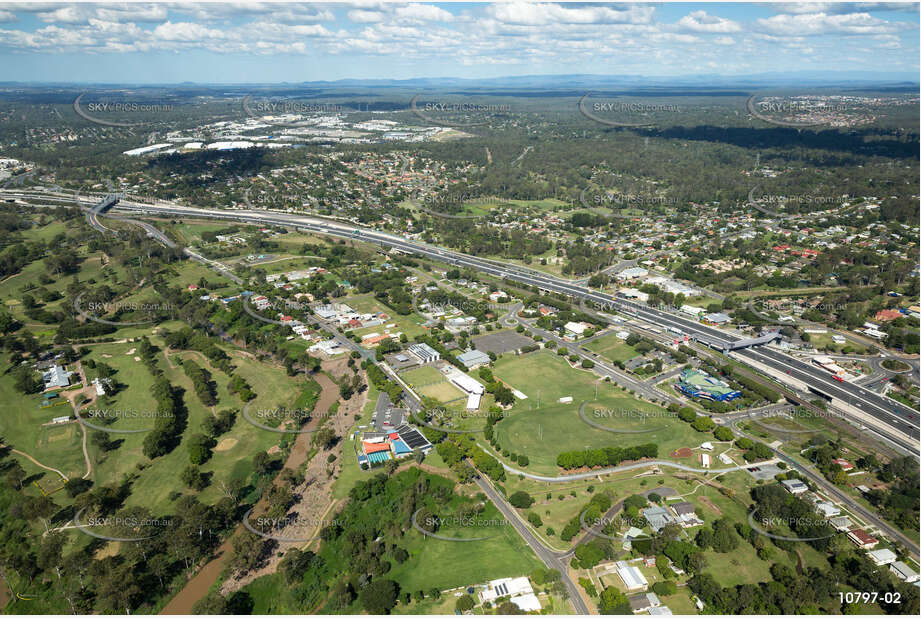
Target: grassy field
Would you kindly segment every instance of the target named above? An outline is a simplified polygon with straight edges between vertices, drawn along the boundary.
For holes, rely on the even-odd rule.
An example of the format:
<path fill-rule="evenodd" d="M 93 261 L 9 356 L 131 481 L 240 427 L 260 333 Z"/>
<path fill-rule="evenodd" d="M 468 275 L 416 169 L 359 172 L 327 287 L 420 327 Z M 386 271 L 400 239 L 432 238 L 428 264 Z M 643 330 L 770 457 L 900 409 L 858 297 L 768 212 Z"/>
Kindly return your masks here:
<path fill-rule="evenodd" d="M 393 309 L 379 302 L 371 294 L 358 294 L 340 300 L 357 311 L 363 313 L 375 313 L 384 312 L 388 317 L 384 324 L 376 326 L 356 329 L 351 331 L 360 337 L 364 335 L 376 332 L 382 334 L 387 332 L 394 333 L 405 333 L 410 340 L 417 335 L 429 332 L 422 325 L 425 319 L 415 313 L 404 316 L 396 314 Z M 390 324 L 397 324 L 394 328 L 386 328 Z"/>
<path fill-rule="evenodd" d="M 560 470 L 555 464 L 559 452 L 612 445 L 628 446 L 653 442 L 659 445 L 659 455 L 665 457 L 673 450 L 682 446 L 696 446 L 705 439 L 687 424 L 662 414 L 663 410 L 652 404 L 640 401 L 618 388 L 600 380 L 590 372 L 571 368 L 566 360 L 548 352 L 539 352 L 520 357 L 501 358 L 495 364 L 495 375 L 511 386 L 525 393 L 530 399 L 516 402 L 508 413 L 508 417 L 495 425 L 500 444 L 505 448 L 529 455 L 529 472 L 558 474 Z M 588 425 L 579 417 L 578 410 L 582 401 L 592 402 L 586 409 L 586 415 L 593 421 L 616 429 L 631 430 L 655 427 L 654 431 L 632 434 L 607 432 Z M 611 411 L 611 415 L 595 416 L 591 408 Z M 646 413 L 656 417 L 644 423 L 636 415 Z M 559 398 L 570 396 L 574 402 L 567 404 L 558 403 Z M 597 382 L 597 400 L 594 394 Z"/>
<path fill-rule="evenodd" d="M 400 583 L 402 589 L 413 591 L 420 589 L 427 590 L 433 587 L 445 589 L 482 583 L 495 578 L 529 574 L 541 564 L 511 525 L 498 525 L 486 530 L 453 530 L 446 526 L 439 530 L 439 534 L 455 537 L 469 537 L 490 536 L 486 540 L 470 542 L 453 542 L 427 537 L 414 530 L 409 530 L 404 538 L 410 558 L 402 564 L 395 564 L 388 575 Z M 505 521 L 492 504 L 488 504 L 485 512 L 477 516 L 483 520 L 501 522 Z"/>
<path fill-rule="evenodd" d="M 436 369 L 432 367 L 426 366 L 410 370 L 400 375 L 419 395 L 432 398 L 444 404 L 461 401 L 466 401 L 466 395 L 459 389 L 452 384 Z"/>
<path fill-rule="evenodd" d="M 34 457 L 44 465 L 61 470 L 66 476 L 82 476 L 85 471 L 85 463 L 80 447 L 79 427 L 73 427 L 74 433 L 71 439 L 62 439 L 59 429 L 51 431 L 42 427 L 43 423 L 49 422 L 52 418 L 72 414 L 73 410 L 69 403 L 42 409 L 38 407 L 42 399 L 42 394 L 24 395 L 13 387 L 13 381 L 9 373 L 4 373 L 0 379 L 0 396 L 4 403 L 4 413 L 0 415 L 0 433 L 5 443 Z M 56 474 L 36 468 L 37 473 L 56 479 L 60 477 Z M 9 357 L 5 354 L 1 358 L 5 367 L 9 367 Z M 17 456 L 25 467 L 27 459 Z"/>
<path fill-rule="evenodd" d="M 619 361 L 625 361 L 638 355 L 633 347 L 627 344 L 613 333 L 591 341 L 583 347 L 599 354 L 612 362 Z"/>

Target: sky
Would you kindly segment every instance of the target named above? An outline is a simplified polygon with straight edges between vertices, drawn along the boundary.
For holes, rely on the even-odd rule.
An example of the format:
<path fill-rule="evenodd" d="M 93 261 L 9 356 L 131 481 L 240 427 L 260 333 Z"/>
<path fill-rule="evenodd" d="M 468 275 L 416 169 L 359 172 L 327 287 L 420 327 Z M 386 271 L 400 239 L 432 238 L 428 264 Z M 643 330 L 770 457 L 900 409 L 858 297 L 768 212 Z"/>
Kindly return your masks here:
<path fill-rule="evenodd" d="M 403 79 L 425 77 L 489 78 L 516 75 L 575 74 L 666 76 L 739 75 L 801 71 L 894 73 L 919 80 L 919 16 L 917 3 L 600 3 L 536 2 L 450 3 L 405 2 L 303 3 L 210 2 L 192 3 L 0 3 L 0 81 L 128 83 L 267 83 L 351 79 Z"/>

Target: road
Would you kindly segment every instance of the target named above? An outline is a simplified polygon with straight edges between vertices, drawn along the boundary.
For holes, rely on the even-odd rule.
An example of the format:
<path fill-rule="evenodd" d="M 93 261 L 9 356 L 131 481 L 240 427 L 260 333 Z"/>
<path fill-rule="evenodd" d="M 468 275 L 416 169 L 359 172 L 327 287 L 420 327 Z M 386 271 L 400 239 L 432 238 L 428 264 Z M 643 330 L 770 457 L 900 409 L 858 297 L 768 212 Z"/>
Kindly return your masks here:
<path fill-rule="evenodd" d="M 668 311 L 631 302 L 625 298 L 597 292 L 573 282 L 523 267 L 471 256 L 403 238 L 396 235 L 360 227 L 353 222 L 298 215 L 277 211 L 213 210 L 172 205 L 136 203 L 122 200 L 116 209 L 155 215 L 237 220 L 254 224 L 289 226 L 312 232 L 371 243 L 460 267 L 467 267 L 487 274 L 588 301 L 608 310 L 615 309 L 655 324 L 673 327 L 703 343 L 722 350 L 744 337 L 716 329 Z M 770 348 L 740 349 L 738 356 L 742 362 L 761 363 L 791 376 L 831 397 L 854 406 L 886 427 L 887 437 L 918 457 L 920 435 L 917 411 L 855 384 L 835 382 L 822 368 L 804 363 Z"/>
<path fill-rule="evenodd" d="M 557 552 L 545 546 L 528 528 L 519 517 L 516 511 L 494 487 L 477 473 L 475 477 L 475 482 L 484 493 L 491 500 L 543 563 L 549 568 L 559 571 L 561 578 L 567 589 L 570 601 L 573 605 L 576 614 L 586 615 L 591 613 L 581 594 L 580 588 L 569 575 L 567 556 L 570 552 Z"/>
<path fill-rule="evenodd" d="M 769 446 L 776 457 L 801 473 L 836 501 L 845 505 L 847 509 L 869 522 L 891 538 L 898 540 L 906 549 L 916 561 L 919 557 L 919 547 L 917 539 L 912 539 L 864 507 L 850 496 L 834 485 L 827 481 L 821 473 L 809 466 L 804 465 L 781 451 Z M 738 428 L 737 424 L 743 418 L 735 418 L 730 424 L 734 432 L 754 440 L 760 440 L 755 436 L 750 435 Z"/>
<path fill-rule="evenodd" d="M 582 349 L 581 345 L 589 340 L 585 340 L 577 342 L 566 341 L 553 332 L 542 329 L 534 325 L 532 320 L 514 317 L 523 307 L 522 303 L 517 303 L 501 320 L 505 326 L 514 326 L 520 323 L 529 333 L 539 335 L 546 341 L 554 341 L 559 349 L 567 349 L 571 355 L 575 355 L 584 360 L 591 360 L 595 365 L 592 370 L 603 378 L 610 378 L 611 382 L 628 388 L 649 400 L 666 405 L 670 403 L 682 404 L 683 401 L 667 393 L 658 390 L 649 383 L 635 379 L 618 370 L 605 359 L 596 353 Z"/>

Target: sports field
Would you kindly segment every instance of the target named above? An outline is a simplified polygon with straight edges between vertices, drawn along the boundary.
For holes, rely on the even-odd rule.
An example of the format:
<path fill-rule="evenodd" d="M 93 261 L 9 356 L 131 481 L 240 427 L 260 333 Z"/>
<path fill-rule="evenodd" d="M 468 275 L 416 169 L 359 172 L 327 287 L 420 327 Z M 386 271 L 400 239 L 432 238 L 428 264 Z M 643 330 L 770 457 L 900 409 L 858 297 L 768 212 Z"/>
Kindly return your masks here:
<path fill-rule="evenodd" d="M 401 376 L 420 396 L 430 397 L 442 403 L 454 402 L 461 399 L 466 400 L 466 395 L 451 383 L 436 369 L 432 367 L 421 367 L 404 372 Z"/>
<path fill-rule="evenodd" d="M 628 345 L 622 340 L 612 333 L 591 341 L 583 347 L 599 354 L 612 362 L 619 361 L 625 361 L 636 356 L 638 354 L 632 346 Z"/>
<path fill-rule="evenodd" d="M 571 368 L 566 361 L 554 354 L 544 351 L 520 357 L 501 358 L 496 362 L 495 375 L 511 386 L 526 394 L 529 399 L 517 401 L 506 418 L 495 425 L 500 445 L 514 452 L 526 454 L 530 458 L 529 472 L 559 475 L 556 459 L 559 452 L 616 445 L 629 446 L 652 442 L 658 444 L 661 457 L 682 446 L 697 446 L 706 439 L 687 424 L 666 414 L 661 407 L 638 400 L 618 387 L 602 381 L 591 372 Z M 581 419 L 578 412 L 582 401 L 590 402 L 586 407 L 586 416 L 595 423 L 618 430 L 643 431 L 643 433 L 616 433 L 596 428 Z M 562 397 L 572 397 L 574 402 L 566 404 L 557 402 Z"/>

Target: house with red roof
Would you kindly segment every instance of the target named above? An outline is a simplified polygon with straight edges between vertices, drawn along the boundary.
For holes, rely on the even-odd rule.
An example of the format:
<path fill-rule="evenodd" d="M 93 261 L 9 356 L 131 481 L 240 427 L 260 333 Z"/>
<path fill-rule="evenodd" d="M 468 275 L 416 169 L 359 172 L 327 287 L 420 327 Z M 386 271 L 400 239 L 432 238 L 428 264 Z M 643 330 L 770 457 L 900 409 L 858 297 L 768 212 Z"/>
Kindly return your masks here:
<path fill-rule="evenodd" d="M 898 318 L 903 317 L 902 313 L 896 310 L 888 309 L 883 309 L 876 313 L 874 317 L 877 321 L 888 322 L 894 320 Z"/>

